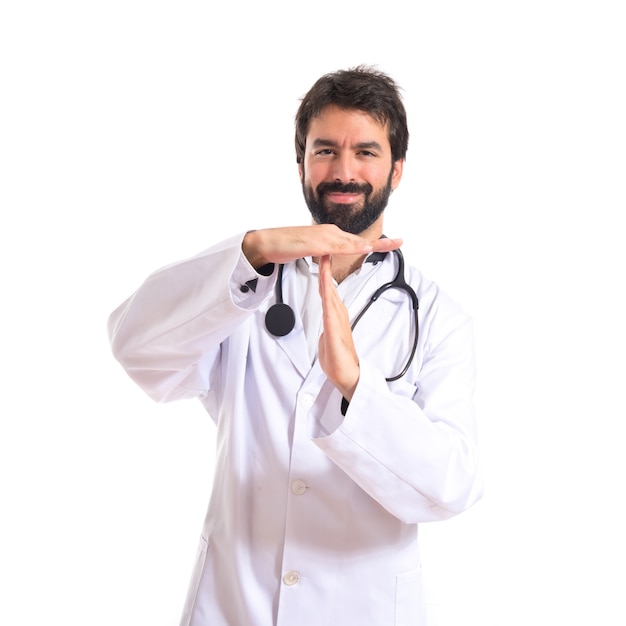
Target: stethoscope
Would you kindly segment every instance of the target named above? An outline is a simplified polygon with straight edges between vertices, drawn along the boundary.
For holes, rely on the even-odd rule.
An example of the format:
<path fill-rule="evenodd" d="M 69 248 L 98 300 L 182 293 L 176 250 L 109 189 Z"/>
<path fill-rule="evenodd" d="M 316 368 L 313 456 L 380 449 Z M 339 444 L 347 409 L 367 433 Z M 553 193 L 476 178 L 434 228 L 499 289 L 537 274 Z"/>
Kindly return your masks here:
<path fill-rule="evenodd" d="M 398 260 L 398 270 L 393 280 L 382 285 L 374 292 L 364 307 L 354 320 L 351 326 L 352 331 L 364 315 L 372 305 L 386 290 L 395 288 L 406 292 L 410 299 L 414 315 L 415 329 L 412 347 L 409 358 L 401 372 L 395 376 L 385 379 L 389 382 L 397 380 L 406 374 L 416 352 L 419 334 L 418 308 L 419 304 L 417 296 L 414 290 L 406 281 L 404 275 L 404 259 L 400 250 L 395 248 L 394 252 Z M 292 308 L 283 302 L 282 287 L 282 280 L 284 264 L 279 264 L 276 286 L 276 303 L 269 308 L 265 317 L 265 324 L 268 331 L 274 336 L 281 337 L 290 333 L 295 325 L 295 314 Z"/>

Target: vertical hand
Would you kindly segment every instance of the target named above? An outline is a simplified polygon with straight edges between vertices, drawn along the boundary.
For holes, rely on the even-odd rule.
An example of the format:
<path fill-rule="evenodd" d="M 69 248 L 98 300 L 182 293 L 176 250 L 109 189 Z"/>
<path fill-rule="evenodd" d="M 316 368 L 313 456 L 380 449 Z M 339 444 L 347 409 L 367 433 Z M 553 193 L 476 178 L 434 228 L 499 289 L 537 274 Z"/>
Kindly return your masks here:
<path fill-rule="evenodd" d="M 359 362 L 353 340 L 350 322 L 347 309 L 341 300 L 333 280 L 331 269 L 331 255 L 319 256 L 319 291 L 322 301 L 322 311 L 323 331 L 319 339 L 318 356 L 322 368 L 328 377 L 349 402 L 352 398 L 360 375 Z"/>

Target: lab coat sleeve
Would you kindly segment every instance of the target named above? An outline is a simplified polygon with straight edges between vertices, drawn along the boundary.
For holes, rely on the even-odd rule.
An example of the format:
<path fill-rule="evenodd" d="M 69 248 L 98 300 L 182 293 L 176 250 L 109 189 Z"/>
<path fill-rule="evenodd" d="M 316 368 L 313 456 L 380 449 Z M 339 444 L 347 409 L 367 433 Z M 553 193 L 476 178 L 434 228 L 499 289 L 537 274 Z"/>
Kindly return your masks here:
<path fill-rule="evenodd" d="M 109 317 L 108 329 L 112 352 L 131 378 L 154 400 L 162 402 L 206 395 L 209 385 L 210 371 L 218 356 L 220 343 L 252 314 L 272 291 L 275 278 L 258 274 L 243 255 L 241 248 L 243 232 L 187 260 L 169 265 L 151 274 L 135 293 L 117 308 Z M 254 289 L 242 288 L 248 281 L 256 279 Z"/>
<path fill-rule="evenodd" d="M 312 440 L 364 490 L 392 514 L 406 523 L 414 523 L 447 519 L 467 509 L 482 496 L 482 485 L 477 450 L 475 416 L 472 397 L 474 389 L 475 371 L 472 324 L 468 317 L 457 315 L 442 327 L 429 329 L 424 356 L 415 386 L 405 382 L 395 386 L 389 385 L 373 363 L 362 362 L 359 384 L 344 417 L 340 412 L 341 394 L 330 385 L 326 384 L 326 396 L 317 415 L 311 415 Z"/>

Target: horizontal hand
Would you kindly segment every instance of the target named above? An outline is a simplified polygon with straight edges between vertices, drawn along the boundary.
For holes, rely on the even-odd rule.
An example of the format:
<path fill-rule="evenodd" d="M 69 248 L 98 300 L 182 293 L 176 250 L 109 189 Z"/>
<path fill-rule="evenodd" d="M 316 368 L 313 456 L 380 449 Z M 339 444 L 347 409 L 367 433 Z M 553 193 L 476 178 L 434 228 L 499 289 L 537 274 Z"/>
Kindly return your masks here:
<path fill-rule="evenodd" d="M 269 263 L 285 263 L 308 256 L 317 257 L 328 255 L 364 255 L 374 252 L 383 252 L 399 248 L 402 243 L 400 239 L 381 238 L 369 239 L 348 233 L 331 224 L 274 228 L 251 231 L 245 235 L 242 245 L 243 252 L 253 267 L 257 269 Z"/>

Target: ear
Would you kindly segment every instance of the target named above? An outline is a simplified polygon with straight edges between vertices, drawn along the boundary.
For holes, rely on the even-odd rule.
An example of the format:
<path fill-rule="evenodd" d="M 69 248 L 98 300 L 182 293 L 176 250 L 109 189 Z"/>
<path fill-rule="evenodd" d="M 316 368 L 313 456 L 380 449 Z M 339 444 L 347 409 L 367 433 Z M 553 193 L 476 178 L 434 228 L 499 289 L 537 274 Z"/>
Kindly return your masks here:
<path fill-rule="evenodd" d="M 403 171 L 404 159 L 398 159 L 393 163 L 393 167 L 391 181 L 391 186 L 392 190 L 395 190 L 399 184 L 402 176 Z"/>
<path fill-rule="evenodd" d="M 301 160 L 298 164 L 298 172 L 301 184 L 302 184 L 303 180 L 304 173 L 302 161 Z"/>

